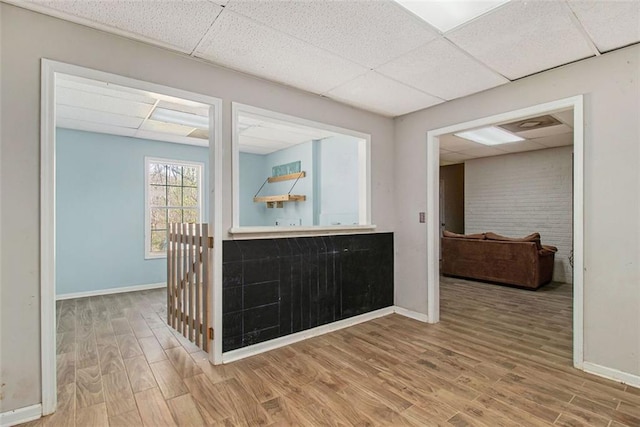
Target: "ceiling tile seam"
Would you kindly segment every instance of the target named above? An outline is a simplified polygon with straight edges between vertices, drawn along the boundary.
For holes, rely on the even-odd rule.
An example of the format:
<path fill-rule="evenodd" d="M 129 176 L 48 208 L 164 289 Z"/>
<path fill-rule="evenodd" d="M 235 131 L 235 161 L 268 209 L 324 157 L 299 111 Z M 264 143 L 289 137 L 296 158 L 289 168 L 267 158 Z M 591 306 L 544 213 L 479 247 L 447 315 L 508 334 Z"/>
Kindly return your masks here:
<path fill-rule="evenodd" d="M 596 56 L 600 56 L 601 53 L 594 42 L 592 36 L 588 32 L 568 2 L 563 1 L 563 6 L 567 11 L 569 15 L 572 22 L 585 39 L 587 43 L 592 50 Z"/>
<path fill-rule="evenodd" d="M 0 2 L 4 2 L 20 8 L 29 10 L 59 19 L 106 33 L 142 43 L 155 47 L 160 47 L 175 52 L 188 55 L 189 51 L 174 45 L 130 31 L 125 30 L 66 12 L 65 12 L 35 3 L 16 0 L 1 0 Z"/>
<path fill-rule="evenodd" d="M 495 12 L 512 4 L 512 0 L 509 0 L 495 7 L 488 10 L 477 16 L 450 29 L 443 33 L 442 33 L 445 37 L 449 34 L 457 30 L 461 29 L 470 24 L 486 16 Z"/>
<path fill-rule="evenodd" d="M 413 20 L 426 28 L 430 31 L 439 36 L 441 36 L 444 34 L 440 30 L 428 22 L 412 12 L 397 2 L 397 1 L 393 0 L 392 3 L 404 13 L 410 16 Z"/>
<path fill-rule="evenodd" d="M 150 110 L 145 118 L 143 119 L 142 123 L 138 126 L 138 130 L 140 130 L 144 124 L 148 121 L 150 117 L 156 109 L 160 101 L 160 99 L 157 99 L 153 106 Z"/>
<path fill-rule="evenodd" d="M 396 78 L 385 75 L 375 70 L 373 70 L 369 71 L 377 74 L 382 77 L 409 88 L 427 95 L 440 100 L 443 102 L 449 101 L 440 97 L 427 92 L 421 89 L 415 87 L 410 84 L 401 81 L 396 79 Z"/>
<path fill-rule="evenodd" d="M 221 9 L 220 10 L 218 14 L 214 17 L 211 23 L 200 39 L 196 44 L 189 54 L 189 56 L 195 57 L 194 56 L 198 49 L 202 46 L 203 42 L 207 37 L 212 30 L 215 24 L 218 19 L 226 9 L 224 5 L 219 5 Z"/>
<path fill-rule="evenodd" d="M 134 130 L 138 130 L 139 128 L 138 127 L 134 127 L 122 125 L 106 124 L 108 123 L 98 122 L 74 118 L 64 117 L 58 117 L 65 120 L 70 120 L 83 123 L 95 125 L 100 125 L 108 127 L 119 128 Z"/>
<path fill-rule="evenodd" d="M 309 42 L 296 36 L 280 30 L 263 23 L 252 18 L 239 12 L 229 10 L 227 13 L 235 14 L 240 16 L 251 21 L 255 24 L 263 28 L 266 28 L 270 30 L 278 33 L 284 36 L 298 41 L 304 44 L 312 47 L 322 51 L 330 55 L 348 62 L 359 67 L 365 68 L 368 70 L 374 70 L 371 66 L 357 62 L 351 58 L 348 58 L 329 50 Z"/>
<path fill-rule="evenodd" d="M 511 82 L 512 80 L 492 67 L 482 61 L 468 52 L 451 40 L 444 36 L 443 39 L 448 43 L 474 62 L 484 67 L 489 70 L 496 75 L 504 78 L 507 82 Z"/>

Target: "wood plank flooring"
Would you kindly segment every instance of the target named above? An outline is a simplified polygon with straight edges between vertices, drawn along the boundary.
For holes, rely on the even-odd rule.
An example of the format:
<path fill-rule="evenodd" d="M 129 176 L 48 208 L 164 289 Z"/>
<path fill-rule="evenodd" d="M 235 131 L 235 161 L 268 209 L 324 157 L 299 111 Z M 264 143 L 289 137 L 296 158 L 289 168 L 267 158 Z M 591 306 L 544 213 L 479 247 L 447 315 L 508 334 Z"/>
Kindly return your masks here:
<path fill-rule="evenodd" d="M 640 390 L 577 371 L 571 367 L 571 285 L 552 284 L 536 292 L 443 278 L 441 289 L 441 324 L 427 325 L 395 314 L 217 368 L 208 363 L 207 355 L 165 325 L 165 291 L 156 290 L 58 302 L 58 412 L 28 425 L 48 426 L 293 425 L 518 426 L 640 426 Z"/>

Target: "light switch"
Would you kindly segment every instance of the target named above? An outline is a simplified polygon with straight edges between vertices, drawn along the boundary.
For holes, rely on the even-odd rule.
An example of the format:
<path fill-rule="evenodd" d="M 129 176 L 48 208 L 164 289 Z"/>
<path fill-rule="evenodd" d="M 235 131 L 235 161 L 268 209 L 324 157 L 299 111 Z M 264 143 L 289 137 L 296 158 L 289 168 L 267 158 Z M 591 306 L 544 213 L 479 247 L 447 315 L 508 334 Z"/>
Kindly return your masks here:
<path fill-rule="evenodd" d="M 419 222 L 421 223 L 425 223 L 426 221 L 426 213 L 424 212 L 419 212 Z"/>

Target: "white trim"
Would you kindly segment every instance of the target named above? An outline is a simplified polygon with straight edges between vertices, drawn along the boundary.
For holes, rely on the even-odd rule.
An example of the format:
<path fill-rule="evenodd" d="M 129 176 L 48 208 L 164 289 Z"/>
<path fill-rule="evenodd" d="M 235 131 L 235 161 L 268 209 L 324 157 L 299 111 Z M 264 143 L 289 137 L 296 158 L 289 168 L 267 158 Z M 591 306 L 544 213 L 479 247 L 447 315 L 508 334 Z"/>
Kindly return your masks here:
<path fill-rule="evenodd" d="M 376 229 L 376 225 L 346 225 L 344 226 L 321 226 L 305 227 L 295 226 L 287 227 L 283 226 L 275 227 L 265 226 L 245 227 L 231 228 L 229 231 L 230 234 L 236 234 L 240 235 L 245 234 L 273 234 L 277 236 L 287 233 L 295 234 L 307 233 L 313 235 L 321 233 L 328 234 L 351 234 L 352 232 L 367 231 L 371 231 Z"/>
<path fill-rule="evenodd" d="M 223 336 L 222 319 L 223 280 L 222 269 L 222 248 L 223 236 L 222 227 L 223 221 L 222 217 L 223 197 L 223 167 L 222 120 L 222 104 L 219 100 L 210 111 L 210 123 L 214 123 L 213 132 L 209 131 L 210 145 L 209 156 L 209 190 L 210 194 L 209 201 L 209 224 L 213 224 L 213 231 L 214 247 L 211 254 L 213 258 L 212 269 L 212 291 L 210 297 L 209 325 L 213 325 L 214 333 L 214 340 L 209 342 L 210 346 L 209 359 L 213 364 L 222 364 L 222 340 Z"/>
<path fill-rule="evenodd" d="M 228 363 L 269 351 L 311 338 L 365 322 L 394 313 L 394 306 L 390 306 L 370 312 L 352 317 L 285 336 L 239 349 L 223 353 L 223 362 Z"/>
<path fill-rule="evenodd" d="M 40 198 L 40 283 L 41 333 L 42 407 L 42 415 L 49 415 L 55 411 L 57 405 L 56 350 L 55 282 L 56 269 L 55 252 L 56 232 L 55 221 L 56 204 L 55 191 L 56 187 L 55 136 L 55 64 L 43 59 L 41 65 L 41 138 L 40 151 L 41 155 Z"/>
<path fill-rule="evenodd" d="M 166 281 L 161 283 L 157 283 L 136 285 L 121 287 L 116 287 L 104 289 L 71 293 L 61 294 L 56 295 L 56 300 L 64 300 L 94 296 L 116 294 L 120 293 L 133 292 L 152 289 L 166 288 Z"/>
<path fill-rule="evenodd" d="M 403 308 L 398 306 L 394 306 L 394 313 L 422 322 L 426 323 L 430 323 L 427 315 L 426 314 L 417 312 Z"/>
<path fill-rule="evenodd" d="M 279 234 L 289 232 L 305 232 L 299 227 L 290 231 L 278 226 L 262 227 L 240 227 L 239 214 L 239 143 L 238 116 L 242 113 L 252 114 L 283 121 L 359 138 L 364 142 L 359 145 L 358 165 L 359 169 L 359 226 L 371 226 L 371 135 L 364 133 L 302 118 L 239 103 L 232 101 L 232 226 L 230 233 L 239 234 L 244 228 L 257 229 L 269 229 L 265 233 Z M 319 229 L 323 226 L 314 226 L 305 228 Z M 332 231 L 330 228 L 324 231 Z M 246 233 L 253 233 L 251 230 Z"/>
<path fill-rule="evenodd" d="M 36 404 L 30 406 L 17 409 L 1 413 L 0 414 L 0 427 L 6 427 L 13 426 L 31 421 L 38 419 L 42 416 L 42 404 Z"/>
<path fill-rule="evenodd" d="M 166 258 L 166 252 L 162 253 L 151 253 L 151 223 L 150 214 L 149 191 L 149 163 L 158 163 L 168 165 L 177 165 L 197 168 L 198 192 L 198 222 L 202 222 L 203 218 L 203 207 L 205 202 L 203 184 L 203 171 L 206 171 L 204 162 L 190 161 L 144 156 L 144 190 L 145 228 L 144 232 L 145 246 L 145 252 L 144 256 L 145 260 Z M 171 207 L 166 206 L 162 208 L 170 209 Z M 175 207 L 183 209 L 183 207 Z"/>
<path fill-rule="evenodd" d="M 640 388 L 640 376 L 628 373 L 612 368 L 610 368 L 593 363 L 584 361 L 581 366 L 585 372 L 604 378 L 623 383 L 636 388 Z"/>
<path fill-rule="evenodd" d="M 209 191 L 215 191 L 215 197 L 210 202 L 210 218 L 214 218 L 214 231 L 217 237 L 215 241 L 217 246 L 221 248 L 222 228 L 222 175 L 221 120 L 222 100 L 214 97 L 121 76 L 92 69 L 55 61 L 43 58 L 41 65 L 41 135 L 40 228 L 41 239 L 40 262 L 41 320 L 42 412 L 45 416 L 56 410 L 56 373 L 55 264 L 55 87 L 55 74 L 60 73 L 109 82 L 138 89 L 185 99 L 209 105 L 211 122 L 214 130 L 209 137 L 210 155 L 214 159 L 215 171 L 215 180 Z M 222 251 L 214 251 L 214 276 L 212 297 L 214 308 L 221 303 L 222 290 L 221 269 Z M 216 315 L 215 336 L 213 347 L 220 347 L 222 341 L 221 312 Z"/>
<path fill-rule="evenodd" d="M 440 246 L 438 217 L 439 207 L 439 136 L 447 134 L 522 118 L 535 116 L 572 108 L 574 112 L 574 173 L 573 177 L 574 191 L 573 213 L 574 217 L 573 247 L 574 253 L 573 342 L 573 363 L 576 368 L 583 369 L 584 347 L 583 297 L 584 287 L 584 240 L 583 235 L 584 221 L 584 118 L 583 95 L 575 96 L 538 105 L 478 119 L 428 131 L 426 139 L 427 149 L 427 315 L 430 323 L 437 323 L 439 319 L 439 246 Z"/>

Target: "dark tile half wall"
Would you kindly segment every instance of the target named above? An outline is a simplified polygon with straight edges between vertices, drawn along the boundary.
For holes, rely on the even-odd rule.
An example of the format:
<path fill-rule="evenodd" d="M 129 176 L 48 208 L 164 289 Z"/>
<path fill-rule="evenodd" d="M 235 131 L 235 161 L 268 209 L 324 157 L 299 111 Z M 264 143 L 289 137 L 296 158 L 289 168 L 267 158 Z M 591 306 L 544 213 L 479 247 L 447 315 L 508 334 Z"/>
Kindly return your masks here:
<path fill-rule="evenodd" d="M 393 305 L 394 286 L 393 281 L 393 233 L 365 234 L 296 238 L 223 241 L 223 351 L 229 351 Z"/>

